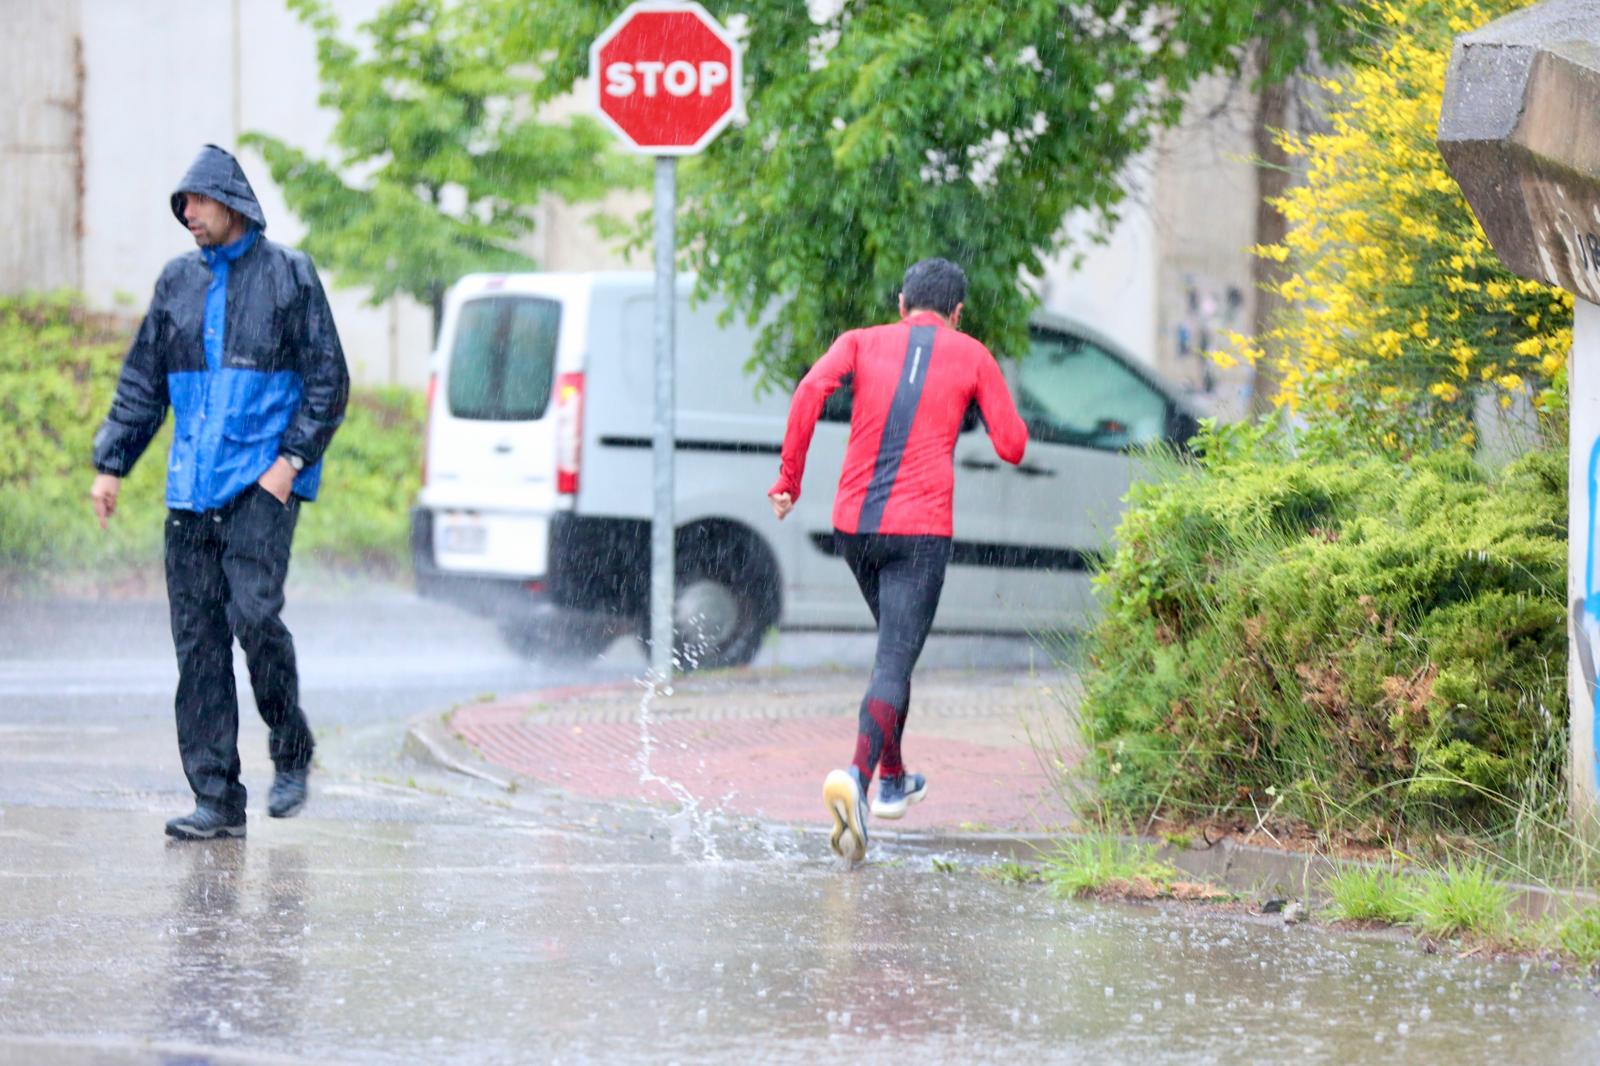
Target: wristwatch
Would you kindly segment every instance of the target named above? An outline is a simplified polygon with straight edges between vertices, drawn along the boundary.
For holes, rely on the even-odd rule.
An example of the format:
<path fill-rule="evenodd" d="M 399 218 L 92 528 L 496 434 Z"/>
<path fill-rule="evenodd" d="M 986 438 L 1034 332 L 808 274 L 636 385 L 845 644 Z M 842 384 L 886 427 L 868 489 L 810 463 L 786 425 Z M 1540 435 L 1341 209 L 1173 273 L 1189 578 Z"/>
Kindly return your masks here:
<path fill-rule="evenodd" d="M 294 470 L 298 473 L 304 469 L 305 463 L 303 458 L 295 454 L 285 452 L 281 453 L 281 457 L 287 460 Z"/>

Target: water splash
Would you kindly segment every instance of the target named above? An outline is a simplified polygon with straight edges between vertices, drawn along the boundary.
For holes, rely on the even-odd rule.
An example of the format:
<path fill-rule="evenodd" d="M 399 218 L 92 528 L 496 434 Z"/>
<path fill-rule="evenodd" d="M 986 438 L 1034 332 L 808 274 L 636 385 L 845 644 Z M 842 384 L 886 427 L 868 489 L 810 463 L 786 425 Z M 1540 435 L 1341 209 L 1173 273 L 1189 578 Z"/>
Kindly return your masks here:
<path fill-rule="evenodd" d="M 634 762 L 638 770 L 640 784 L 658 784 L 666 789 L 680 805 L 682 818 L 686 820 L 691 834 L 699 845 L 704 861 L 723 862 L 712 831 L 712 812 L 703 810 L 697 797 L 682 783 L 658 773 L 653 769 L 654 740 L 652 735 L 653 705 L 658 695 L 672 695 L 671 685 L 652 672 L 638 682 L 643 689 L 639 707 L 639 753 Z M 676 852 L 678 834 L 673 832 L 673 847 Z M 676 819 L 668 818 L 669 826 L 673 826 Z"/>

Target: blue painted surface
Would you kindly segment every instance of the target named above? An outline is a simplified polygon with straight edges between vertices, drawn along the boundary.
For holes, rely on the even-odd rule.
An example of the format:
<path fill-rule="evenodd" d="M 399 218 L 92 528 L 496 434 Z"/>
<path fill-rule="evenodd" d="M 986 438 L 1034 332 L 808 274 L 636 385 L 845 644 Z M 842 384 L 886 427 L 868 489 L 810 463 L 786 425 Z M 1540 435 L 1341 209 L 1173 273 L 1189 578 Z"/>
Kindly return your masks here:
<path fill-rule="evenodd" d="M 1587 482 L 1588 500 L 1586 555 L 1584 586 L 1583 612 L 1596 626 L 1600 628 L 1600 608 L 1595 581 L 1596 551 L 1597 489 L 1600 489 L 1600 438 L 1592 445 L 1589 458 Z M 1600 782 L 1600 688 L 1594 684 L 1594 679 L 1588 679 L 1592 703 L 1591 756 L 1594 763 L 1596 782 Z M 1588 634 L 1580 631 L 1576 637 L 1581 640 L 1589 640 Z"/>

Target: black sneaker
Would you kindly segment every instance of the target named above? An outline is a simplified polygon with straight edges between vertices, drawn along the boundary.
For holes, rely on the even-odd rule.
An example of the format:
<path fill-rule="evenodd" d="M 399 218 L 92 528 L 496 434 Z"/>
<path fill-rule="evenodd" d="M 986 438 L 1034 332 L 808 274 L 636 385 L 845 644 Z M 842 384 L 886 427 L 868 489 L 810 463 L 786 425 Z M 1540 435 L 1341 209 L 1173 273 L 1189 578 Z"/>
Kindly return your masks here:
<path fill-rule="evenodd" d="M 830 842 L 833 852 L 850 863 L 860 862 L 864 858 L 868 844 L 866 799 L 859 773 L 853 766 L 845 770 L 833 770 L 826 776 L 823 792 L 825 805 L 835 822 Z"/>
<path fill-rule="evenodd" d="M 246 833 L 245 816 L 243 812 L 232 813 L 199 804 L 190 814 L 172 819 L 166 823 L 165 831 L 168 836 L 182 840 L 200 840 L 218 838 L 243 838 Z"/>
<path fill-rule="evenodd" d="M 304 808 L 308 794 L 309 768 L 276 771 L 269 795 L 268 814 L 273 818 L 287 818 L 296 816 Z"/>

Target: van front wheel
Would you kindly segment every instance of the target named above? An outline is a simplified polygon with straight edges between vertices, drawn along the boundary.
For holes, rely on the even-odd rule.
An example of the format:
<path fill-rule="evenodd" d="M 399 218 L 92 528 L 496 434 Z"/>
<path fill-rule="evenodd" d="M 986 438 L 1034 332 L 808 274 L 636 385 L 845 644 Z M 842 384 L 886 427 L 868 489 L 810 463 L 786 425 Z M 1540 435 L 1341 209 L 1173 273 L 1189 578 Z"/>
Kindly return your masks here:
<path fill-rule="evenodd" d="M 725 544 L 721 551 L 689 553 L 679 564 L 674 608 L 675 654 L 680 668 L 686 671 L 743 665 L 755 657 L 767 630 L 777 621 L 776 600 L 767 574 L 759 572 L 748 551 L 730 550 Z"/>

